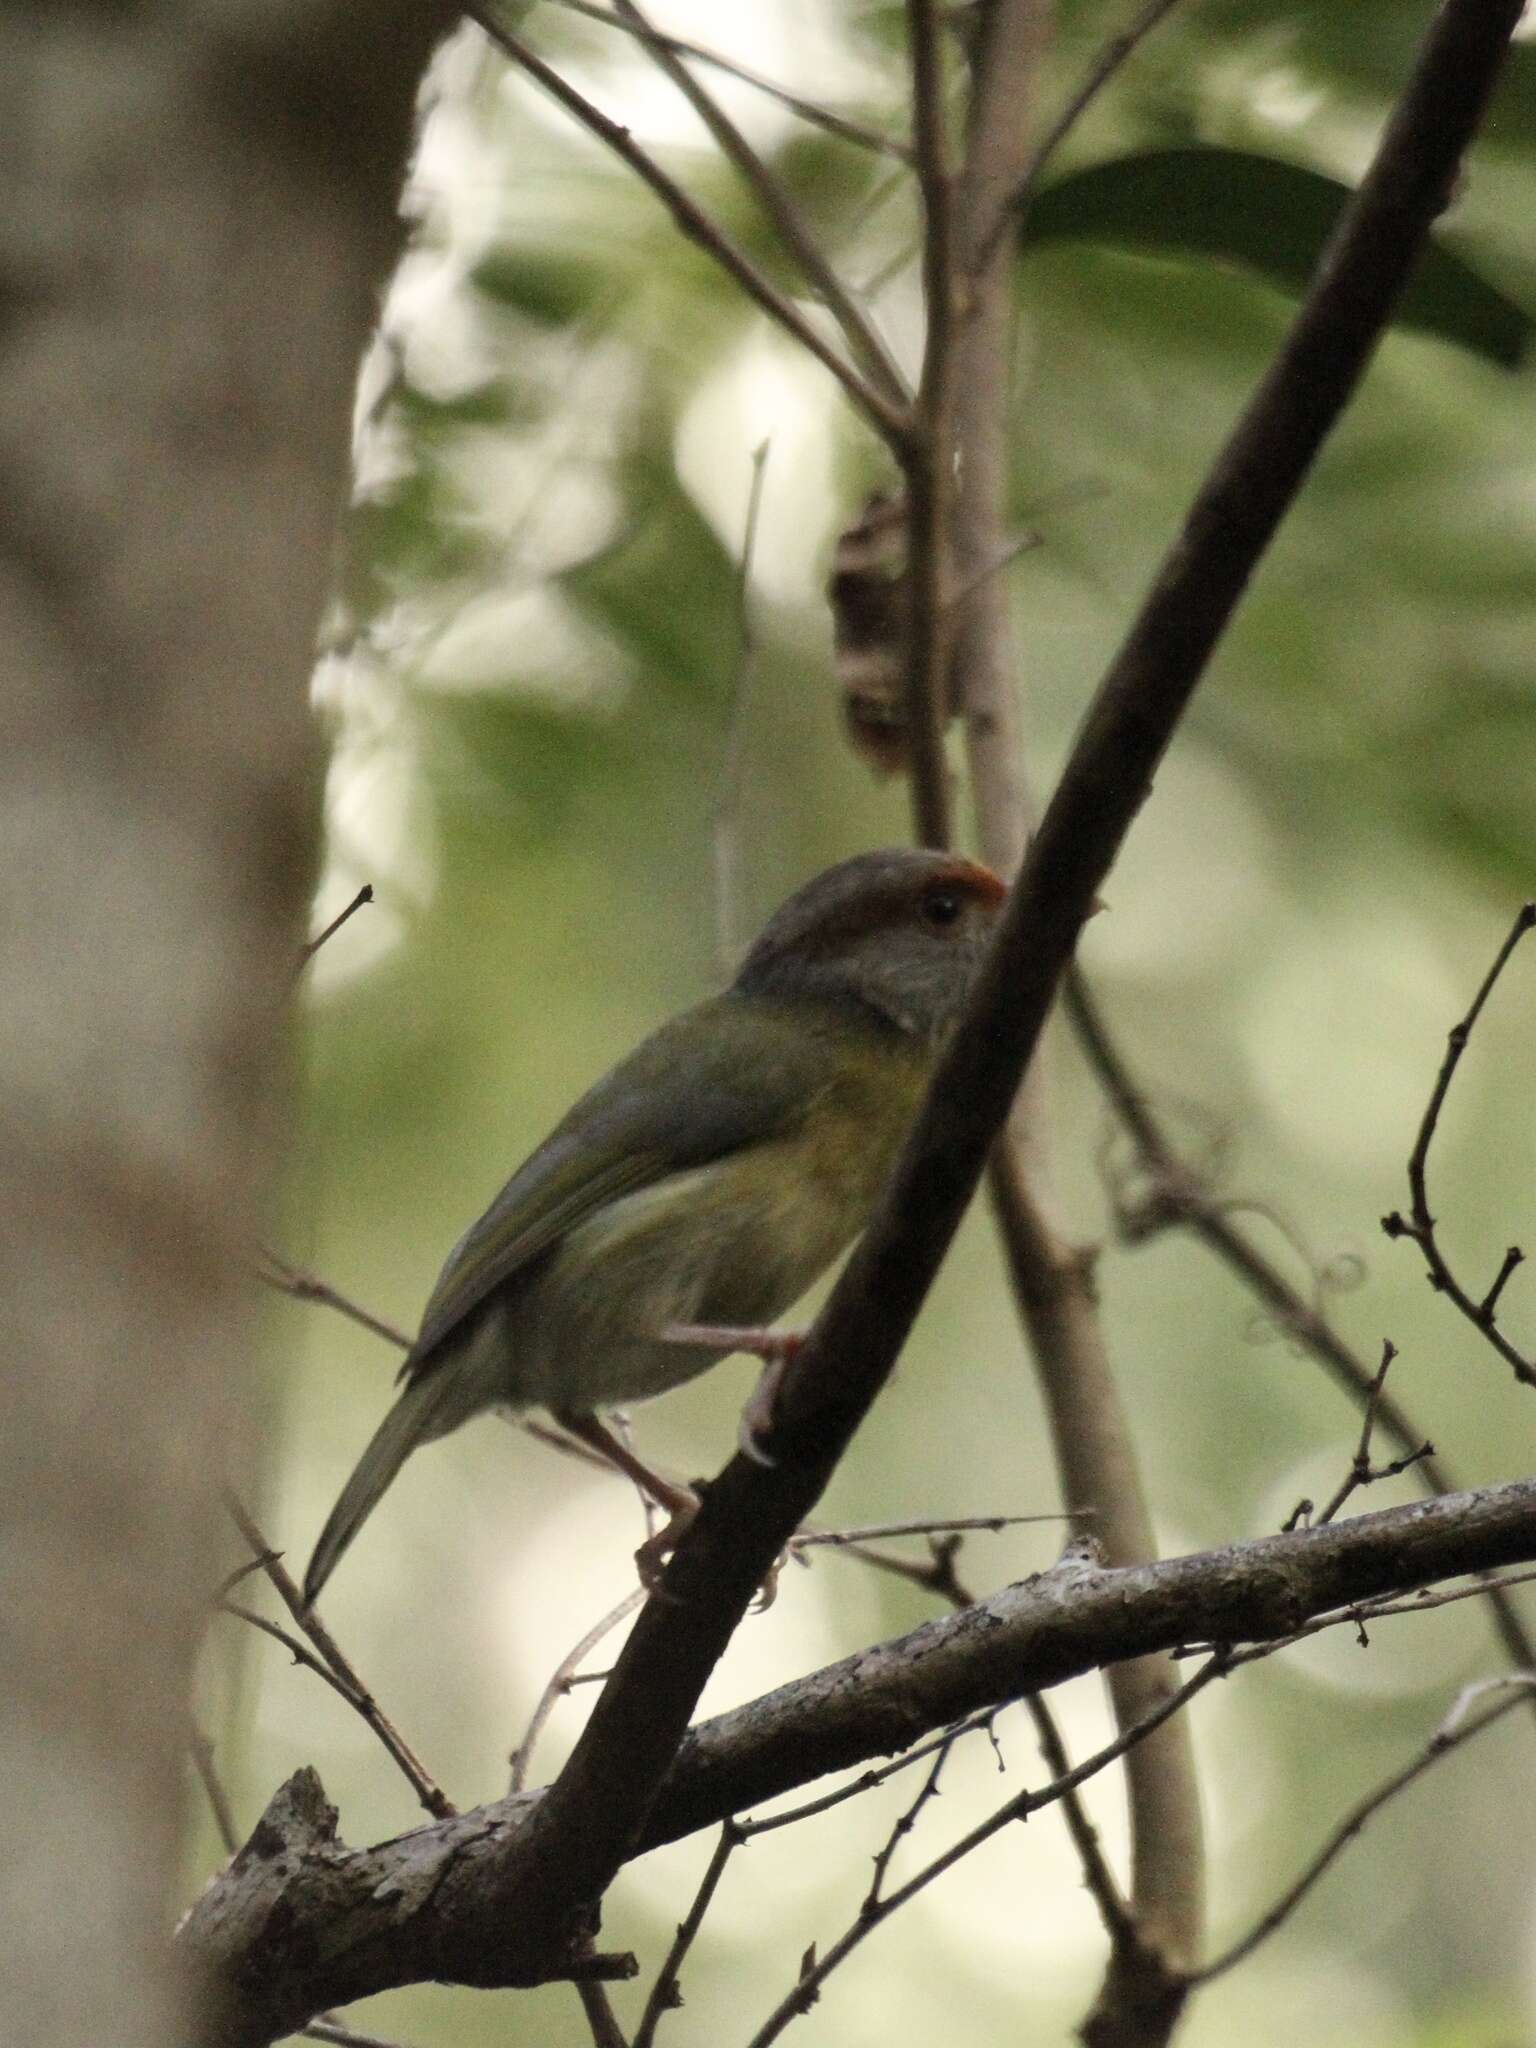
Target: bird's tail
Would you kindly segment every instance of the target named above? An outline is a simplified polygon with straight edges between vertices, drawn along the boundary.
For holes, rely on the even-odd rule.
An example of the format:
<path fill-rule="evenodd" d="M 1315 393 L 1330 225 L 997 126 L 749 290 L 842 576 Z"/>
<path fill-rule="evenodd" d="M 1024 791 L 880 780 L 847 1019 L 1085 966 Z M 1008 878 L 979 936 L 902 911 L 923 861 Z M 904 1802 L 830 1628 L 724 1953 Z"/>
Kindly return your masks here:
<path fill-rule="evenodd" d="M 412 1451 L 422 1443 L 446 1433 L 462 1417 L 442 1412 L 451 1407 L 455 1376 L 440 1365 L 409 1384 L 381 1422 L 349 1478 L 318 1539 L 305 1576 L 303 1592 L 306 1606 L 314 1603 L 340 1559 Z"/>

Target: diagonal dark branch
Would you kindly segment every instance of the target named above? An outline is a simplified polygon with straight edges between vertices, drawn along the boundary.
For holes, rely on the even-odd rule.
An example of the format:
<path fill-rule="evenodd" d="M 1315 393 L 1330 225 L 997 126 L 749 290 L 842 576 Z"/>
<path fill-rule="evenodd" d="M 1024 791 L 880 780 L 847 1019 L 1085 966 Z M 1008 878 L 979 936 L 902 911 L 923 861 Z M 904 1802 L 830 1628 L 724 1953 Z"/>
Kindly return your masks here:
<path fill-rule="evenodd" d="M 575 1751 L 534 1820 L 550 1882 L 542 1905 L 556 1918 L 598 1898 L 639 1838 L 702 1688 L 778 1552 L 815 1502 L 890 1371 L 969 1199 L 1041 1030 L 1069 955 L 1214 646 L 1273 532 L 1364 371 L 1429 228 L 1444 206 L 1521 12 L 1521 0 L 1444 0 L 1367 175 L 1343 215 L 1284 344 L 1217 461 L 1095 699 L 1022 869 L 990 960 L 881 1204 L 785 1380 L 769 1470 L 738 1456 L 705 1492 L 701 1511 L 636 1625 Z"/>

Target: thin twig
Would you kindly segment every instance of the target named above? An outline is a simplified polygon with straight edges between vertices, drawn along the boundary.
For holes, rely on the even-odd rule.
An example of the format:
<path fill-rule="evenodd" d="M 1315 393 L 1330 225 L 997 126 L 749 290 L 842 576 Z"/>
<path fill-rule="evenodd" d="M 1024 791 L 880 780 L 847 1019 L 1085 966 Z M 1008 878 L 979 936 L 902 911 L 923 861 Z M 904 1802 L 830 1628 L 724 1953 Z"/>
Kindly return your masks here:
<path fill-rule="evenodd" d="M 806 97 L 712 49 L 682 37 L 650 27 L 643 28 L 591 0 L 551 0 L 563 9 L 625 32 L 641 42 L 712 67 L 778 102 L 804 121 L 853 144 L 904 163 L 911 162 L 911 150 L 902 140 L 871 128 Z"/>
<path fill-rule="evenodd" d="M 289 1653 L 295 1664 L 311 1671 L 330 1687 L 353 1709 L 361 1711 L 362 1695 L 300 1639 L 274 1622 L 242 1604 L 225 1600 L 218 1603 L 218 1611 L 243 1621 L 277 1642 Z"/>
<path fill-rule="evenodd" d="M 683 1963 L 699 1931 L 731 1855 L 748 1837 L 734 1819 L 725 1822 L 694 1898 L 663 1963 L 645 2005 L 632 2048 L 652 2048 L 662 2014 L 683 2004 L 679 1983 Z"/>
<path fill-rule="evenodd" d="M 577 1978 L 575 1985 L 592 2037 L 594 2048 L 629 2048 L 613 2010 L 606 1986 L 596 1979 Z"/>
<path fill-rule="evenodd" d="M 228 1854 L 233 1855 L 239 1850 L 241 1839 L 228 1795 L 216 1770 L 212 1741 L 199 1729 L 193 1726 L 189 1738 L 189 1750 L 195 1770 L 208 1801 L 222 1845 Z"/>
<path fill-rule="evenodd" d="M 264 1247 L 260 1254 L 268 1270 L 260 1270 L 259 1276 L 263 1283 L 292 1298 L 329 1307 L 402 1351 L 409 1351 L 411 1341 L 401 1329 L 367 1310 L 320 1278 L 292 1264 Z"/>
<path fill-rule="evenodd" d="M 960 1732 L 956 1729 L 947 1732 L 936 1748 L 932 1764 L 917 1794 L 894 1822 L 883 1845 L 873 1858 L 873 1868 L 868 1891 L 859 1909 L 860 1917 L 866 1917 L 878 1911 L 885 1879 L 900 1844 L 915 1828 L 925 1806 L 939 1795 L 941 1777 Z"/>
<path fill-rule="evenodd" d="M 864 1939 L 904 1904 L 998 1832 L 1063 1797 L 1114 1762 L 1172 1716 L 1215 1679 L 1226 1675 L 1232 1660 L 1219 1652 L 1145 1719 L 1125 1731 L 1068 1773 L 1036 1792 L 1026 1792 L 1009 1801 L 897 1889 L 860 1914 L 844 1935 L 821 1957 L 751 2039 L 745 2048 L 768 2048 L 803 2007 L 806 2000 Z"/>
<path fill-rule="evenodd" d="M 910 1749 L 894 1761 L 865 1770 L 856 1778 L 812 1799 L 759 1820 L 749 1820 L 738 1823 L 745 1840 L 811 1819 L 871 1790 L 910 1769 L 940 1749 L 953 1743 L 958 1737 L 990 1727 L 999 1710 L 990 1706 L 956 1723 Z"/>
<path fill-rule="evenodd" d="M 910 409 L 911 393 L 897 363 L 879 333 L 816 240 L 782 182 L 716 100 L 691 73 L 679 55 L 660 40 L 636 0 L 614 0 L 618 15 L 645 37 L 658 66 L 686 98 L 726 158 L 737 169 L 809 285 L 836 322 L 854 356 L 873 385 L 897 408 Z"/>
<path fill-rule="evenodd" d="M 1449 1031 L 1446 1052 L 1429 1097 L 1408 1164 L 1411 1205 L 1409 1218 L 1394 1210 L 1381 1220 L 1387 1237 L 1411 1239 L 1424 1257 L 1431 1287 L 1443 1293 L 1506 1362 L 1522 1384 L 1536 1387 L 1536 1368 L 1497 1328 L 1496 1307 L 1504 1286 L 1521 1257 L 1517 1249 L 1507 1253 L 1497 1279 L 1479 1303 L 1456 1279 L 1439 1245 L 1436 1219 L 1430 1207 L 1427 1180 L 1428 1157 L 1447 1095 L 1480 1014 L 1521 938 L 1536 925 L 1536 903 L 1523 904 L 1465 1016 Z"/>
<path fill-rule="evenodd" d="M 1123 31 L 1109 39 L 1102 47 L 1081 83 L 1061 108 L 1030 155 L 1014 191 L 1009 215 L 999 220 L 989 232 L 997 236 L 1024 214 L 1036 190 L 1042 173 L 1064 140 L 1122 65 L 1177 4 L 1180 0 L 1148 0 Z"/>
<path fill-rule="evenodd" d="M 510 1756 L 511 1774 L 509 1790 L 516 1793 L 524 1788 L 535 1745 L 556 1704 L 568 1693 L 575 1679 L 578 1666 L 599 1642 L 639 1607 L 647 1596 L 644 1586 L 635 1586 L 622 1601 L 594 1624 L 560 1662 L 542 1692 L 523 1738 Z"/>
<path fill-rule="evenodd" d="M 362 886 L 344 909 L 312 939 L 301 948 L 296 972 L 302 972 L 316 954 L 352 917 L 357 911 L 374 900 L 374 886 L 370 883 Z"/>
<path fill-rule="evenodd" d="M 1111 1870 L 1096 1829 L 1074 1786 L 1062 1794 L 1063 1817 L 1083 1872 L 1086 1887 L 1097 1906 L 1106 1931 L 1117 1948 L 1136 1939 L 1135 1921 Z M 1064 1782 L 1071 1774 L 1070 1758 L 1056 1722 L 1043 1694 L 1028 1694 L 1023 1703 L 1035 1725 L 1042 1754 L 1053 1779 Z"/>
<path fill-rule="evenodd" d="M 260 1269 L 257 1276 L 272 1289 L 297 1299 L 329 1307 L 402 1351 L 409 1351 L 412 1342 L 400 1328 L 373 1313 L 319 1277 L 294 1266 L 266 1248 L 261 1255 L 270 1270 Z M 615 1468 L 597 1452 L 549 1424 L 530 1416 L 510 1417 L 516 1427 L 535 1440 L 591 1468 L 611 1473 Z M 239 1576 L 252 1567 L 242 1567 Z"/>
<path fill-rule="evenodd" d="M 1381 1361 L 1366 1400 L 1360 1437 L 1348 1471 L 1334 1495 L 1316 1519 L 1317 1527 L 1329 1523 L 1356 1490 L 1385 1478 L 1397 1476 L 1433 1454 L 1433 1445 L 1428 1443 L 1383 1467 L 1373 1468 L 1370 1461 L 1371 1442 L 1386 1376 L 1397 1354 L 1395 1346 L 1387 1339 L 1383 1345 Z"/>
<path fill-rule="evenodd" d="M 832 347 L 698 203 L 620 124 L 606 115 L 480 4 L 467 4 L 463 10 L 501 51 L 628 165 L 668 208 L 679 230 L 714 259 L 766 315 L 789 334 L 837 379 L 861 416 L 884 442 L 896 448 L 904 443 L 908 430 L 908 417 Z"/>
<path fill-rule="evenodd" d="M 1441 1760 L 1491 1726 L 1536 1689 L 1536 1675 L 1522 1672 L 1467 1688 L 1421 1751 L 1356 1805 L 1342 1818 L 1304 1871 L 1247 1934 L 1204 1967 L 1188 1975 L 1190 1986 L 1204 1985 L 1244 1961 L 1288 1919 L 1344 1850 L 1382 1807 Z M 1465 1718 L 1472 1700 L 1492 1690 L 1507 1690 L 1510 1694 L 1473 1719 Z"/>
<path fill-rule="evenodd" d="M 1132 1137 L 1158 1199 L 1166 1203 L 1169 1221 L 1187 1227 L 1257 1298 L 1273 1321 L 1324 1367 L 1351 1398 L 1362 1405 L 1370 1399 L 1375 1374 L 1334 1329 L 1317 1306 L 1297 1292 L 1234 1219 L 1232 1206 L 1212 1201 L 1199 1174 L 1180 1160 L 1145 1094 L 1132 1077 L 1080 969 L 1069 970 L 1063 1003 L 1083 1050 L 1117 1117 Z M 1512 1602 L 1495 1582 L 1486 1581 L 1495 1626 L 1513 1664 L 1536 1669 L 1536 1645 Z M 1426 1440 L 1411 1418 L 1383 1388 L 1375 1396 L 1377 1421 L 1407 1457 Z M 1459 1483 L 1438 1457 L 1418 1459 L 1417 1469 L 1428 1491 L 1441 1494 L 1458 1490 Z"/>
<path fill-rule="evenodd" d="M 360 2032 L 330 2018 L 318 2018 L 299 2030 L 302 2038 L 333 2044 L 333 2048 L 403 2048 L 403 2045 L 373 2034 Z"/>
<path fill-rule="evenodd" d="M 425 1809 L 438 1819 L 453 1817 L 458 1812 L 366 1686 L 314 1609 L 305 1605 L 302 1592 L 239 1498 L 231 1491 L 225 1491 L 226 1506 L 239 1531 L 296 1624 L 323 1661 L 323 1672 L 360 1715 L 410 1784 Z M 276 1635 L 302 1661 L 317 1669 L 322 1666 L 276 1626 L 247 1611 L 243 1616 L 266 1632 Z"/>
<path fill-rule="evenodd" d="M 927 1536 L 961 1532 L 997 1533 L 1020 1525 L 1076 1519 L 1063 1511 L 1039 1514 L 986 1516 L 884 1523 L 836 1530 L 807 1530 L 791 1539 L 791 1549 L 800 1550 L 819 1546 L 848 1547 L 872 1541 L 911 1535 Z"/>
<path fill-rule="evenodd" d="M 741 816 L 747 708 L 757 657 L 757 640 L 751 600 L 751 581 L 770 445 L 766 438 L 751 454 L 751 473 L 736 581 L 738 645 L 713 823 L 717 953 L 723 977 L 733 976 L 739 964 L 741 897 Z"/>

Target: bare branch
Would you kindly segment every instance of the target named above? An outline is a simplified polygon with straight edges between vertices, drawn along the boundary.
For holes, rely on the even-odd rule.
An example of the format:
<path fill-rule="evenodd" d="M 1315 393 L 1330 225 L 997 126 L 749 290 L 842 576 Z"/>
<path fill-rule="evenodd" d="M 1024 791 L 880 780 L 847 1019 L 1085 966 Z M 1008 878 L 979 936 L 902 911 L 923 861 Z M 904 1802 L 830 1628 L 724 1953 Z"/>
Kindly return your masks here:
<path fill-rule="evenodd" d="M 280 1640 L 299 1661 L 320 1672 L 362 1717 L 410 1784 L 424 1808 L 438 1820 L 454 1816 L 457 1812 L 405 1739 L 379 1705 L 314 1609 L 305 1605 L 301 1590 L 237 1496 L 227 1491 L 225 1498 L 231 1517 L 299 1629 L 319 1655 L 314 1657 L 288 1634 L 248 1610 L 236 1609 L 245 1619 Z"/>
<path fill-rule="evenodd" d="M 522 1740 L 512 1754 L 510 1788 L 515 1793 L 525 1786 L 534 1748 L 545 1724 L 558 1701 L 567 1695 L 576 1681 L 579 1666 L 597 1645 L 636 1610 L 645 1598 L 645 1589 L 637 1585 L 620 1603 L 593 1625 L 557 1666 L 541 1695 Z"/>
<path fill-rule="evenodd" d="M 715 99 L 694 77 L 677 52 L 669 50 L 635 0 L 614 0 L 619 16 L 644 37 L 659 67 L 686 98 L 728 161 L 735 166 L 807 281 L 837 323 L 851 351 L 872 383 L 894 407 L 907 410 L 912 396 L 896 362 L 879 333 L 816 240 L 781 181 Z"/>
<path fill-rule="evenodd" d="M 1143 1721 L 1126 1730 L 1062 1778 L 1034 1793 L 1024 1793 L 1009 1801 L 887 1897 L 865 1903 L 856 1922 L 840 1940 L 803 1975 L 795 1988 L 748 2043 L 746 2048 L 769 2048 L 832 1972 L 890 1915 L 1004 1828 L 1055 1802 L 1121 1757 L 1173 1715 L 1216 1678 L 1227 1675 L 1228 1658 L 1219 1652 Z"/>
<path fill-rule="evenodd" d="M 316 954 L 351 918 L 357 911 L 374 900 L 374 889 L 371 883 L 362 886 L 347 906 L 324 927 L 320 933 L 302 947 L 297 967 L 299 972 L 306 967 Z"/>
<path fill-rule="evenodd" d="M 552 0 L 566 10 L 630 34 L 643 43 L 707 65 L 777 101 L 801 119 L 851 143 L 903 163 L 911 162 L 911 151 L 903 141 L 856 122 L 821 103 L 805 97 L 722 54 L 690 40 L 627 20 L 591 0 Z"/>
<path fill-rule="evenodd" d="M 1176 6 L 1180 0 L 1147 0 L 1125 29 L 1107 41 L 1077 89 L 1070 96 L 1027 159 L 1012 196 L 1011 219 L 1015 222 L 1027 209 L 1044 171 L 1064 140 L 1127 59 Z M 1010 223 L 1008 219 L 1000 219 L 990 232 L 999 237 Z"/>
<path fill-rule="evenodd" d="M 1314 1623 L 1339 1626 L 1362 1604 L 1455 1576 L 1536 1560 L 1536 1480 L 1436 1499 L 1190 1557 L 1124 1569 L 1057 1568 L 692 1729 L 630 1854 L 712 1825 L 833 1771 L 850 1769 L 1020 1697 L 1113 1662 L 1204 1641 L 1226 1645 L 1287 1640 Z M 234 1864 L 211 1882 L 187 1916 L 179 1938 L 187 1956 L 224 1998 L 221 2048 L 254 2048 L 306 2022 L 316 2011 L 426 1976 L 488 1985 L 627 1973 L 627 1959 L 587 1955 L 580 1921 L 547 1912 L 564 1881 L 565 1842 L 547 1828 L 552 1793 L 522 1794 L 357 1851 L 336 1840 L 335 1818 L 311 1773 L 301 1773 L 280 1793 Z"/>
<path fill-rule="evenodd" d="M 1382 1388 L 1371 1394 L 1375 1375 L 1315 1305 L 1299 1294 L 1236 1221 L 1233 1206 L 1212 1201 L 1200 1175 L 1179 1158 L 1145 1095 L 1125 1065 L 1080 969 L 1072 968 L 1065 982 L 1064 1004 L 1085 1053 L 1114 1110 L 1131 1135 L 1154 1188 L 1153 1200 L 1165 1204 L 1169 1221 L 1186 1227 L 1244 1282 L 1277 1325 L 1317 1360 L 1356 1403 L 1374 1402 L 1377 1422 L 1408 1457 L 1426 1440 L 1405 1410 Z M 1523 1668 L 1536 1668 L 1536 1646 L 1514 1606 L 1500 1587 L 1487 1587 L 1496 1628 L 1512 1662 Z M 1454 1492 L 1459 1485 L 1440 1457 L 1418 1457 L 1417 1468 L 1427 1488 L 1438 1493 Z"/>
<path fill-rule="evenodd" d="M 1301 1875 L 1245 1936 L 1189 1978 L 1190 1985 L 1203 1985 L 1222 1975 L 1247 1958 L 1285 1923 L 1350 1843 L 1358 1836 L 1378 1811 L 1450 1753 L 1489 1728 L 1536 1689 L 1536 1674 L 1517 1673 L 1468 1688 L 1421 1751 L 1356 1805 L 1340 1821 Z M 1469 1720 L 1466 1711 L 1475 1699 L 1499 1689 L 1508 1695 Z"/>
<path fill-rule="evenodd" d="M 463 9 L 495 45 L 633 170 L 667 207 L 680 231 L 711 256 L 771 320 L 789 334 L 836 378 L 859 413 L 883 441 L 895 448 L 902 445 L 909 427 L 906 415 L 845 361 L 677 181 L 624 128 L 601 111 L 494 16 L 486 5 L 470 4 Z"/>
<path fill-rule="evenodd" d="M 913 430 L 906 445 L 908 639 L 906 649 L 905 727 L 916 830 L 921 844 L 947 846 L 951 836 L 949 778 L 942 739 L 948 711 L 952 619 L 949 598 L 954 446 L 952 377 L 955 274 L 942 48 L 937 0 L 908 0 L 907 13 L 912 68 L 914 147 L 924 211 L 923 277 L 927 319 L 923 365 Z"/>
<path fill-rule="evenodd" d="M 1408 1219 L 1395 1210 L 1381 1220 L 1387 1237 L 1411 1239 L 1424 1257 L 1431 1287 L 1445 1294 L 1462 1315 L 1473 1324 L 1524 1385 L 1536 1387 L 1536 1367 L 1497 1327 L 1496 1308 L 1504 1287 L 1523 1256 L 1518 1247 L 1511 1247 L 1494 1282 L 1480 1302 L 1472 1297 L 1454 1275 L 1440 1248 L 1436 1219 L 1430 1209 L 1427 1180 L 1428 1157 L 1448 1093 L 1480 1014 L 1522 937 L 1536 924 L 1536 903 L 1523 904 L 1465 1016 L 1449 1031 L 1446 1052 L 1430 1095 L 1408 1165 L 1411 1205 Z"/>
<path fill-rule="evenodd" d="M 652 2048 L 662 2014 L 682 2004 L 679 1982 L 682 1966 L 699 1931 L 731 1855 L 746 1840 L 746 1832 L 733 1820 L 726 1820 L 686 1918 L 679 1927 L 644 2008 L 632 2048 Z"/>
<path fill-rule="evenodd" d="M 1010 874 L 1023 858 L 1032 818 L 1015 693 L 1019 666 L 1005 582 L 993 569 L 1006 550 L 1009 474 L 1007 455 L 1015 329 L 1012 229 L 1018 193 L 1029 176 L 1027 107 L 1035 88 L 1048 23 L 1038 0 L 1009 0 L 990 9 L 979 25 L 972 56 L 972 106 L 966 154 L 956 197 L 956 234 L 965 286 L 965 315 L 957 334 L 955 572 L 963 595 L 957 604 L 955 659 L 979 835 L 985 857 Z M 1129 1564 L 1156 1554 L 1150 1509 L 1101 1324 L 1091 1256 L 1067 1241 L 1053 1219 L 1042 1075 L 1028 1076 L 990 1163 L 990 1191 L 1013 1291 L 1045 1401 L 1065 1498 L 1074 1511 L 1099 1503 L 1095 1532 L 1112 1562 Z M 1085 1879 L 1097 1890 L 1113 1936 L 1109 1970 L 1084 2036 L 1091 2044 L 1117 2037 L 1155 2043 L 1165 2037 L 1179 2004 L 1165 1967 L 1187 1965 L 1200 1953 L 1204 1870 L 1199 1796 L 1189 1735 L 1182 1722 L 1165 1718 L 1127 1756 L 1127 1787 L 1132 1844 L 1129 1918 L 1114 1919 L 1102 1870 L 1085 1860 Z M 1146 1724 L 1170 1697 L 1176 1680 L 1165 1662 L 1120 1662 L 1106 1675 L 1118 1727 Z"/>

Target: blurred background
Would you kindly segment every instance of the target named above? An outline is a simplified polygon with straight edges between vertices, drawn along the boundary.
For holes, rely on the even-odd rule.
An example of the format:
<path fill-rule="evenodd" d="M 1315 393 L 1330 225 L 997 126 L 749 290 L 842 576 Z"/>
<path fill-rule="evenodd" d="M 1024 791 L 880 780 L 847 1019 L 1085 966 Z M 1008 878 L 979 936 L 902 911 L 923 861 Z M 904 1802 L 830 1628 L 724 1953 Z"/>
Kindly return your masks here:
<path fill-rule="evenodd" d="M 449 1245 L 572 1098 L 657 1021 L 718 985 L 723 963 L 791 887 L 835 857 L 909 836 L 904 788 L 874 782 L 842 739 L 824 592 L 834 538 L 887 471 L 826 377 L 750 309 L 637 183 L 466 27 L 440 54 L 408 204 L 414 231 L 359 390 L 357 498 L 315 693 L 331 752 L 317 927 L 369 881 L 378 899 L 320 953 L 301 991 L 299 1138 L 276 1249 L 411 1330 Z M 1390 337 L 1222 647 L 1081 948 L 1085 966 L 1154 1099 L 1230 1195 L 1262 1203 L 1265 1243 L 1366 1354 L 1398 1344 L 1392 1386 L 1465 1485 L 1530 1469 L 1532 1403 L 1381 1234 L 1444 1042 L 1536 876 L 1536 453 L 1531 382 L 1473 347 L 1404 331 Z M 1020 254 L 1015 513 L 1040 541 L 1010 568 L 1031 779 L 1043 791 L 1192 489 L 1282 334 L 1291 301 L 1244 266 L 1127 250 L 1061 239 Z M 371 1686 L 461 1806 L 494 1796 L 551 1667 L 633 1585 L 634 1496 L 488 1419 L 413 1458 L 327 1593 L 327 1618 Z M 1180 2038 L 1194 2048 L 1505 2048 L 1536 2037 L 1532 1723 L 1518 1713 L 1389 1808 L 1276 1940 L 1194 2002 Z M 1358 1417 L 1195 1244 L 1168 1236 L 1102 1260 L 1104 1311 L 1167 1552 L 1262 1535 L 1343 1476 Z M 1241 1933 L 1354 1800 L 1423 1742 L 1465 1684 L 1507 1668 L 1482 1611 L 1472 1604 L 1315 1641 L 1206 1693 L 1194 1710 L 1210 1842 L 1213 1943 Z M 1396 0 L 1275 7 L 1193 0 L 1154 35 L 1074 133 L 1055 176 L 1134 150 L 1213 144 L 1355 178 L 1427 15 Z M 1099 1980 L 1103 1940 L 1057 1817 L 997 1837 L 858 1951 L 795 2034 L 809 2044 L 1066 2042 Z M 1050 1449 L 984 1213 L 953 1252 L 899 1371 L 824 1504 L 833 1523 L 1051 1510 Z M 845 1928 L 912 1778 L 736 1856 L 662 2038 L 680 2045 L 746 2038 L 788 1987 L 801 1952 Z M 316 1765 L 353 1843 L 404 1831 L 421 1816 L 359 1720 L 274 1645 L 223 1619 L 209 1641 L 203 1713 L 243 1829 L 299 1763 Z M 300 1561 L 388 1397 L 397 1354 L 333 1313 L 272 1298 L 265 1465 L 249 1481 L 270 1539 Z M 1484 1283 L 1532 1224 L 1534 951 L 1513 966 L 1458 1078 L 1433 1163 L 1450 1250 Z M 921 341 L 913 195 L 891 156 L 821 132 L 742 83 L 703 74 L 785 180 L 909 366 Z M 726 9 L 658 5 L 656 18 L 890 136 L 904 133 L 901 9 L 790 0 Z M 674 168 L 773 273 L 783 267 L 692 116 L 630 38 L 548 3 L 522 14 L 518 30 Z M 935 1612 L 913 1589 L 824 1554 L 742 1630 L 703 1703 L 712 1712 Z M 1513 301 L 1536 307 L 1536 53 L 1525 47 L 1445 228 L 1445 242 Z M 572 1992 L 412 1989 L 348 2015 L 421 2048 L 587 2040 Z M 1043 1771 L 1021 1709 L 957 1751 L 897 1876 Z M 1106 1113 L 1063 1032 L 1049 1049 L 1056 1171 L 1073 1230 L 1104 1237 Z M 687 1474 L 723 1463 L 753 1368 L 736 1360 L 634 1417 L 643 1453 Z M 702 1837 L 633 1864 L 611 1895 L 602 1941 L 656 1966 L 711 1848 Z M 968 1539 L 959 1569 L 981 1591 L 1049 1564 L 1062 1537 L 1051 1524 Z M 1063 0 L 1042 105 L 1060 104 L 1124 10 Z M 1074 1756 L 1107 1734 L 1099 1684 L 1056 1696 Z M 559 1705 L 534 1760 L 534 1783 L 559 1767 L 592 1694 Z M 745 606 L 738 591 L 754 452 L 767 449 Z M 1101 1778 L 1088 1800 L 1114 1850 L 1124 1837 L 1118 1786 Z M 1512 1331 L 1536 1341 L 1536 1293 L 1517 1275 L 1506 1298 Z M 190 1887 L 220 1856 L 206 1822 L 188 1849 Z M 1413 1496 L 1411 1477 L 1372 1489 L 1366 1508 Z"/>

